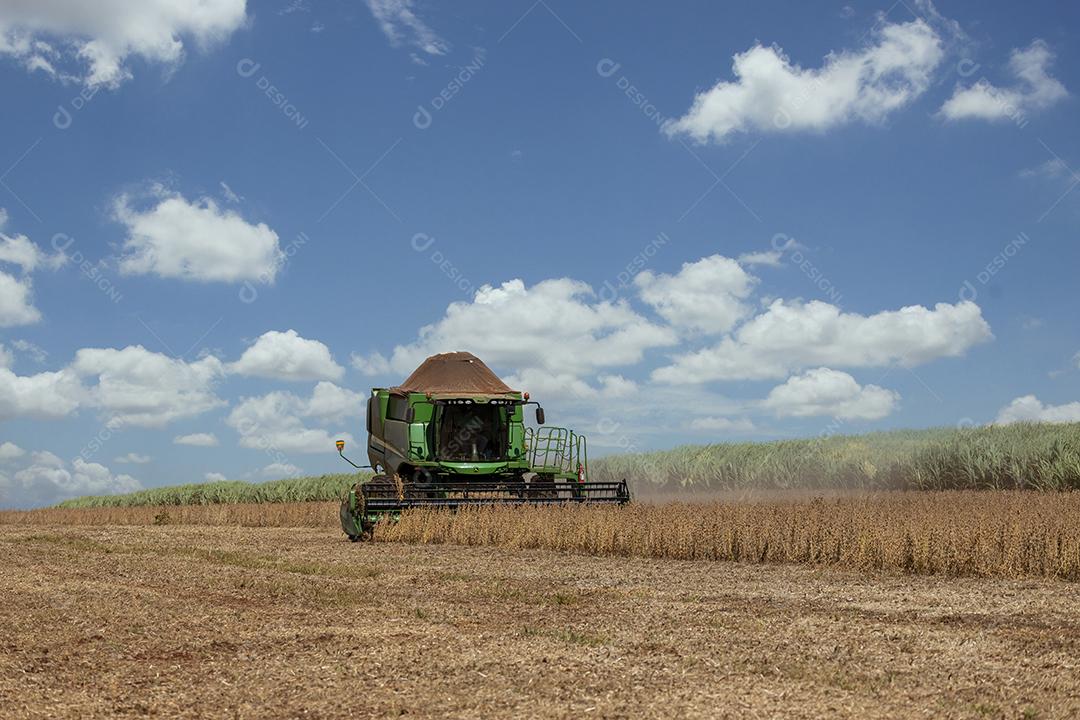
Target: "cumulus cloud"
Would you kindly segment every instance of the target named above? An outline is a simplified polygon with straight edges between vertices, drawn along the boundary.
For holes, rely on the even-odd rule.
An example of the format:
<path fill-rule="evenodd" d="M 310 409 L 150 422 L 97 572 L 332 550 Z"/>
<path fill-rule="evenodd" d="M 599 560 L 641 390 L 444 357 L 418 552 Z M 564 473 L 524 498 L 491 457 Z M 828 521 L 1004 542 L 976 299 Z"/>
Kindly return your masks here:
<path fill-rule="evenodd" d="M 66 258 L 62 253 L 50 254 L 43 251 L 24 235 L 7 235 L 0 232 L 0 266 L 17 267 L 20 273 L 19 277 L 5 270 L 0 270 L 0 327 L 10 327 L 32 324 L 41 320 L 41 313 L 34 305 L 30 274 L 40 268 L 55 269 L 66 263 Z"/>
<path fill-rule="evenodd" d="M 304 415 L 316 418 L 329 422 L 342 422 L 347 418 L 358 417 L 366 412 L 367 395 L 342 388 L 328 381 L 322 381 L 316 385 L 304 409 Z"/>
<path fill-rule="evenodd" d="M 26 417 L 42 419 L 58 419 L 68 416 L 78 408 L 85 395 L 85 391 L 75 374 L 66 369 L 54 372 L 46 372 L 28 376 L 20 376 L 6 368 L 0 368 L 0 421 L 20 417 Z"/>
<path fill-rule="evenodd" d="M 152 457 L 132 452 L 121 456 L 114 458 L 114 462 L 122 464 L 146 464 L 152 461 Z"/>
<path fill-rule="evenodd" d="M 25 451 L 17 445 L 8 441 L 0 443 L 0 463 L 4 463 L 21 457 L 25 455 Z"/>
<path fill-rule="evenodd" d="M 238 361 L 228 365 L 228 370 L 233 373 L 283 380 L 338 380 L 344 375 L 344 369 L 334 361 L 328 347 L 319 341 L 302 338 L 295 330 L 290 329 L 285 332 L 269 331 L 260 336 L 253 345 L 244 352 Z"/>
<path fill-rule="evenodd" d="M 51 269 L 56 269 L 62 266 L 67 260 L 66 256 L 61 253 L 48 253 L 42 250 L 25 235 L 17 235 L 9 236 L 0 232 L 0 262 L 18 266 L 25 275 L 33 272 L 40 267 Z"/>
<path fill-rule="evenodd" d="M 495 287 L 487 285 L 480 288 L 471 302 L 453 302 L 439 321 L 420 329 L 416 342 L 396 347 L 387 363 L 388 369 L 404 377 L 428 356 L 439 352 L 466 350 L 473 352 L 490 365 L 524 371 L 537 370 L 552 374 L 565 374 L 577 378 L 608 368 L 635 364 L 641 361 L 646 350 L 675 344 L 679 338 L 671 328 L 651 322 L 636 312 L 625 302 L 600 301 L 587 284 L 566 278 L 543 281 L 529 288 L 519 278 Z M 381 368 L 381 357 L 353 358 L 353 364 Z"/>
<path fill-rule="evenodd" d="M 909 104 L 929 87 L 933 73 L 944 57 L 943 39 L 929 24 L 921 19 L 901 24 L 887 23 L 875 31 L 872 42 L 862 50 L 833 52 L 826 56 L 821 68 L 805 69 L 793 63 L 779 47 L 757 45 L 733 57 L 733 81 L 722 80 L 710 89 L 697 95 L 685 116 L 664 125 L 668 135 L 686 134 L 699 142 L 728 140 L 733 134 L 753 131 L 768 132 L 821 131 L 855 121 L 878 123 L 893 112 Z"/>
<path fill-rule="evenodd" d="M 128 235 L 124 242 L 119 267 L 124 274 L 148 274 L 197 282 L 237 282 L 244 281 L 273 282 L 284 260 L 277 233 L 263 223 L 250 223 L 233 210 L 222 208 L 211 198 L 205 197 L 191 201 L 160 186 L 153 186 L 147 192 L 151 199 L 150 207 L 136 208 L 132 196 L 123 193 L 113 202 L 113 217 L 126 227 Z"/>
<path fill-rule="evenodd" d="M 204 479 L 208 482 L 222 482 L 227 480 L 227 478 L 224 474 L 216 472 L 208 472 L 204 475 Z"/>
<path fill-rule="evenodd" d="M 1054 55 L 1044 41 L 1036 39 L 1027 49 L 1014 49 L 1010 57 L 1008 71 L 1017 80 L 1011 87 L 997 87 L 983 78 L 967 88 L 957 85 L 952 96 L 944 103 L 940 110 L 941 116 L 949 120 L 971 119 L 998 120 L 1008 119 L 1019 120 L 1026 114 L 1039 111 L 1049 107 L 1068 96 L 1068 92 L 1062 83 L 1049 74 L 1049 68 L 1053 63 Z"/>
<path fill-rule="evenodd" d="M 1008 405 L 1000 410 L 995 421 L 998 424 L 1009 424 L 1019 422 L 1065 423 L 1072 422 L 1080 422 L 1080 402 L 1073 402 L 1056 406 L 1043 404 L 1035 395 L 1027 395 L 1015 399 Z"/>
<path fill-rule="evenodd" d="M 0 4 L 0 56 L 9 55 L 30 71 L 39 71 L 61 80 L 74 80 L 90 87 L 116 87 L 132 77 L 127 61 L 131 56 L 172 68 L 184 60 L 185 40 L 190 39 L 202 47 L 224 39 L 244 24 L 246 0 L 139 0 L 97 0 L 91 3 L 80 0 L 17 0 Z"/>
<path fill-rule="evenodd" d="M 43 348 L 31 342 L 21 339 L 17 339 L 12 342 L 12 347 L 29 358 L 34 362 L 39 364 L 44 363 L 47 358 L 48 354 Z"/>
<path fill-rule="evenodd" d="M 42 317 L 40 312 L 34 305 L 33 301 L 32 284 L 29 278 L 17 278 L 0 270 L 0 327 L 11 327 L 32 324 L 38 322 Z"/>
<path fill-rule="evenodd" d="M 352 353 L 350 360 L 351 366 L 365 375 L 371 376 L 380 375 L 384 375 L 393 371 L 390 362 L 385 356 L 378 352 L 373 352 L 367 355 L 357 353 Z"/>
<path fill-rule="evenodd" d="M 303 470 L 295 465 L 287 463 L 272 463 L 262 468 L 261 473 L 264 477 L 273 478 L 295 477 L 303 474 Z"/>
<path fill-rule="evenodd" d="M 69 465 L 53 453 L 44 451 L 32 453 L 31 464 L 15 472 L 8 484 L 6 503 L 18 507 L 28 507 L 55 503 L 65 499 L 85 495 L 101 495 L 131 492 L 142 488 L 139 481 L 127 474 L 114 474 L 105 466 L 76 457 Z"/>
<path fill-rule="evenodd" d="M 225 422 L 240 434 L 240 446 L 276 452 L 323 453 L 333 449 L 334 440 L 342 439 L 351 444 L 355 441 L 350 434 L 343 432 L 332 433 L 323 428 L 309 427 L 305 420 L 311 419 L 321 424 L 336 422 L 340 427 L 346 417 L 362 415 L 365 408 L 360 395 L 327 383 L 320 383 L 310 398 L 302 398 L 290 392 L 276 391 L 261 396 L 245 398 L 233 408 Z"/>
<path fill-rule="evenodd" d="M 713 255 L 694 262 L 684 264 L 676 275 L 656 274 L 647 270 L 638 274 L 633 281 L 642 300 L 653 308 L 669 323 L 675 327 L 709 333 L 719 333 L 729 330 L 752 310 L 745 301 L 753 291 L 757 279 L 747 273 L 735 260 L 719 255 Z"/>
<path fill-rule="evenodd" d="M 793 370 L 819 366 L 866 367 L 897 365 L 910 367 L 939 358 L 960 356 L 973 346 L 993 338 L 979 307 L 968 300 L 955 304 L 939 303 L 932 310 L 922 306 L 911 306 L 867 316 L 843 312 L 836 306 L 819 301 L 806 303 L 777 300 L 763 313 L 742 324 L 735 332 L 709 348 L 677 356 L 672 364 L 653 371 L 652 379 L 667 383 L 697 383 L 715 380 L 762 379 L 783 377 Z"/>
<path fill-rule="evenodd" d="M 718 432 L 735 433 L 735 434 L 756 432 L 757 428 L 751 420 L 744 418 L 735 418 L 708 416 L 691 420 L 690 428 L 697 431 Z"/>
<path fill-rule="evenodd" d="M 745 253 L 738 256 L 738 264 L 748 267 L 758 266 L 779 267 L 783 256 L 783 251 L 779 250 L 772 250 L 748 253 Z"/>
<path fill-rule="evenodd" d="M 429 55 L 436 56 L 444 55 L 450 49 L 450 45 L 433 31 L 416 13 L 414 0 L 366 0 L 368 6 L 384 34 L 394 47 L 405 44 L 416 48 Z"/>
<path fill-rule="evenodd" d="M 214 386 L 224 375 L 224 365 L 215 357 L 209 356 L 190 363 L 162 354 L 149 351 L 139 345 L 119 349 L 80 349 L 69 369 L 81 378 L 96 380 L 88 388 L 89 402 L 101 409 L 108 418 L 108 427 L 115 428 L 131 426 L 161 427 L 177 419 L 193 417 L 226 404 L 214 394 Z"/>
<path fill-rule="evenodd" d="M 852 376 L 843 372 L 821 367 L 790 378 L 783 384 L 772 389 L 766 399 L 762 403 L 762 407 L 782 417 L 828 416 L 848 420 L 876 420 L 887 416 L 893 411 L 900 398 L 897 393 L 874 385 L 860 386 Z"/>
<path fill-rule="evenodd" d="M 213 433 L 196 433 L 192 434 L 182 435 L 174 437 L 173 444 L 202 447 L 213 447 L 219 444 L 218 438 Z"/>
<path fill-rule="evenodd" d="M 551 399 L 569 400 L 578 402 L 602 398 L 606 401 L 630 397 L 636 394 L 639 389 L 637 383 L 617 374 L 600 374 L 593 384 L 569 373 L 556 372 L 535 368 L 527 368 L 505 376 L 504 381 L 513 388 L 530 392 L 533 396 Z"/>

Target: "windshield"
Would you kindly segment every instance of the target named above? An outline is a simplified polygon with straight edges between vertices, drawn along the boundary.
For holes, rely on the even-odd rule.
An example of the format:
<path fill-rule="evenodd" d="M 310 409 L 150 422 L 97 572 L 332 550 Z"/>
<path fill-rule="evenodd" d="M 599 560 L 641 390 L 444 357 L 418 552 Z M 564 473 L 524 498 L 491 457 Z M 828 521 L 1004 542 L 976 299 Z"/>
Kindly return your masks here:
<path fill-rule="evenodd" d="M 495 461 L 505 459 L 508 439 L 507 409 L 503 406 L 474 404 L 470 405 L 439 405 L 437 428 L 437 457 L 441 460 L 463 462 Z"/>

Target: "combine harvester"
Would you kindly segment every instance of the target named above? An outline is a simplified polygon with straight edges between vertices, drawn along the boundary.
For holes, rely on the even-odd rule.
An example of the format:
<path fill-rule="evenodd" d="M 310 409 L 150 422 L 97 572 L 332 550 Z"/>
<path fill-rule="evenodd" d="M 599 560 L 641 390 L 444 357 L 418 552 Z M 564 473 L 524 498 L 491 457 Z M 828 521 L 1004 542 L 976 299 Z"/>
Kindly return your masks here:
<path fill-rule="evenodd" d="M 376 474 L 369 480 L 358 482 L 343 500 L 340 512 L 342 528 L 353 542 L 369 536 L 379 517 L 397 517 L 403 510 L 416 507 L 452 508 L 490 504 L 627 503 L 631 498 L 626 482 L 589 482 L 586 438 L 566 428 L 544 426 L 544 409 L 527 394 L 512 390 L 476 357 L 466 351 L 428 357 L 399 387 L 373 389 L 367 406 L 368 466 L 357 465 L 343 455 L 344 441 L 336 441 L 339 455 L 357 469 L 372 468 Z M 534 405 L 537 428 L 527 427 L 524 420 L 525 405 Z"/>

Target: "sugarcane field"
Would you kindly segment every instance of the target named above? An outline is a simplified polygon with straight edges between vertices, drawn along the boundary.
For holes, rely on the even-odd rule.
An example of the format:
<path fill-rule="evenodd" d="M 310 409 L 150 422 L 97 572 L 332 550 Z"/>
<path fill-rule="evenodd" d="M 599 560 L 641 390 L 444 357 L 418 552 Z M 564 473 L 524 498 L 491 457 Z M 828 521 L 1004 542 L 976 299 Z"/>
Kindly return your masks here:
<path fill-rule="evenodd" d="M 1074 275 L 1080 261 L 1080 5 L 1041 0 L 1023 4 L 950 0 L 722 3 L 372 0 L 0 1 L 0 83 L 10 111 L 0 114 L 0 720 L 143 718 L 720 718 L 1062 720 L 1080 717 L 1080 302 Z"/>

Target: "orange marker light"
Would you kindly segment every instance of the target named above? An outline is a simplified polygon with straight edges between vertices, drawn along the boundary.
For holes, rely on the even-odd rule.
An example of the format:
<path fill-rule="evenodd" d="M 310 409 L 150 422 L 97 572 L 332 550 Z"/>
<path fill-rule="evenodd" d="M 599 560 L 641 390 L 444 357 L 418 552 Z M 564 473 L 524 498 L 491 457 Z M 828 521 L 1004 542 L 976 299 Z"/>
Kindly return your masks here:
<path fill-rule="evenodd" d="M 345 445 L 345 441 L 341 440 L 337 440 L 336 442 L 336 446 L 340 454 L 343 451 Z"/>

